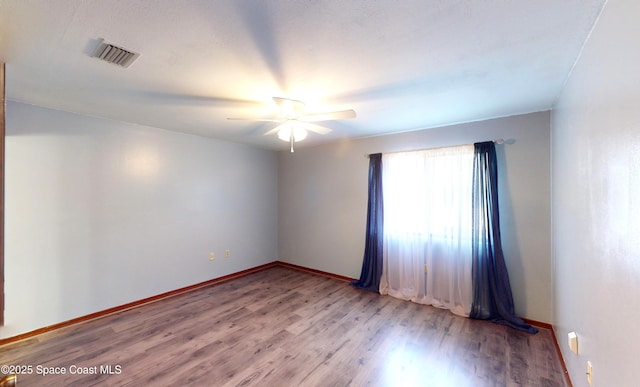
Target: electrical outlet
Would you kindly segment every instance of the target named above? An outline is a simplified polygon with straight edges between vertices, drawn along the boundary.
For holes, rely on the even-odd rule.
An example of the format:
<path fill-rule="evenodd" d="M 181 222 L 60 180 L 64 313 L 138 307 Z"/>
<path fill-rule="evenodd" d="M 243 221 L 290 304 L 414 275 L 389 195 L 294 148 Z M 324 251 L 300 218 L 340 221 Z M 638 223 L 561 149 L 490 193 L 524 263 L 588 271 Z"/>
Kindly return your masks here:
<path fill-rule="evenodd" d="M 225 251 L 225 257 L 230 257 L 230 250 L 228 249 L 226 250 Z"/>
<path fill-rule="evenodd" d="M 592 386 L 593 380 L 593 374 L 592 365 L 590 361 L 587 361 L 587 370 L 586 375 L 587 373 L 587 379 L 589 386 Z"/>
<path fill-rule="evenodd" d="M 213 261 L 215 258 L 215 253 L 213 252 L 211 252 L 209 257 L 210 261 Z"/>

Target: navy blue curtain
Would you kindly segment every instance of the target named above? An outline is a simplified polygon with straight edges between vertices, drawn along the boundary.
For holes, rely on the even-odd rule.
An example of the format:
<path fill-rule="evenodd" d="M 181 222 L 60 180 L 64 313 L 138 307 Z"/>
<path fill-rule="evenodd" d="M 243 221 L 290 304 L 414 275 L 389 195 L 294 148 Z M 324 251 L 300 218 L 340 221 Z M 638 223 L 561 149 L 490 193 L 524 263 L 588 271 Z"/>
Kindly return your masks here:
<path fill-rule="evenodd" d="M 484 142 L 474 144 L 473 188 L 473 199 L 472 274 L 473 300 L 470 318 L 489 320 L 531 333 L 536 333 L 537 329 L 527 324 L 515 314 L 514 302 L 501 244 L 498 203 L 498 185 L 497 162 L 494 142 Z"/>
<path fill-rule="evenodd" d="M 383 250 L 383 211 L 382 188 L 382 153 L 370 154 L 368 182 L 368 196 L 367 217 L 365 247 L 363 263 L 359 280 L 352 281 L 351 285 L 363 289 L 375 292 L 379 292 L 379 288 L 383 264 L 382 258 Z"/>

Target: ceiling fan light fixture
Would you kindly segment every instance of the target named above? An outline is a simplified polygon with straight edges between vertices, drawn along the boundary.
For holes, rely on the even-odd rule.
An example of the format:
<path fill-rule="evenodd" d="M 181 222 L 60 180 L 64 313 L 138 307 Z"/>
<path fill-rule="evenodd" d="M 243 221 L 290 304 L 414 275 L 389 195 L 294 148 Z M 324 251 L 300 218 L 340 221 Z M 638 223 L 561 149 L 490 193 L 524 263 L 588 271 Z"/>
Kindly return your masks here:
<path fill-rule="evenodd" d="M 282 123 L 264 134 L 271 135 L 277 133 L 278 137 L 283 141 L 289 142 L 291 152 L 294 152 L 294 143 L 304 140 L 307 136 L 309 131 L 320 134 L 326 134 L 332 131 L 330 129 L 313 123 L 316 122 L 347 119 L 355 118 L 356 114 L 354 110 L 348 110 L 332 111 L 321 113 L 313 113 L 309 114 L 305 112 L 305 104 L 301 101 L 288 98 L 278 97 L 271 98 L 279 108 L 281 112 L 281 118 L 226 118 L 229 120 L 246 120 L 276 122 Z"/>
<path fill-rule="evenodd" d="M 293 129 L 293 136 L 294 142 L 298 142 L 304 140 L 307 136 L 307 131 L 300 125 L 287 125 L 278 131 L 278 136 L 281 140 L 289 142 L 291 138 L 291 132 Z"/>

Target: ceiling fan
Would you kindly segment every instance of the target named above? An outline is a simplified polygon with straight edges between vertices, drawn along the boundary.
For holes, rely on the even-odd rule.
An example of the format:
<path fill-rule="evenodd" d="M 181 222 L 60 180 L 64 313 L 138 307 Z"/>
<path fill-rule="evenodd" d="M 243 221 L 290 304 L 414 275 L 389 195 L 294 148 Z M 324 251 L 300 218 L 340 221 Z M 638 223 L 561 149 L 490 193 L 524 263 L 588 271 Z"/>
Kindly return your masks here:
<path fill-rule="evenodd" d="M 321 126 L 313 124 L 313 122 L 347 119 L 355 118 L 357 113 L 353 110 L 345 110 L 316 113 L 306 113 L 304 102 L 294 99 L 278 97 L 273 97 L 273 99 L 280 109 L 280 115 L 276 117 L 258 118 L 228 118 L 228 120 L 244 120 L 270 122 L 277 122 L 281 124 L 264 134 L 271 135 L 277 132 L 279 139 L 290 142 L 290 150 L 294 153 L 294 143 L 303 140 L 308 135 L 307 131 L 323 134 L 329 133 L 331 129 Z"/>

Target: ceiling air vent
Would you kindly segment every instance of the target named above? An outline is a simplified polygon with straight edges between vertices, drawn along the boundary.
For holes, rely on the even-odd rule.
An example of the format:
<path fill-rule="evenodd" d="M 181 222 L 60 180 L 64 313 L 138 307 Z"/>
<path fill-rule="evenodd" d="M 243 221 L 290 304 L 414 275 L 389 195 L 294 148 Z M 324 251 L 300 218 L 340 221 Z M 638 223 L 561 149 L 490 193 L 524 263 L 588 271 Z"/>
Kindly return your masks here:
<path fill-rule="evenodd" d="M 116 46 L 106 42 L 101 38 L 98 43 L 97 47 L 92 56 L 113 64 L 126 68 L 130 66 L 139 56 L 140 54 L 130 51 L 121 47 Z"/>

